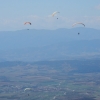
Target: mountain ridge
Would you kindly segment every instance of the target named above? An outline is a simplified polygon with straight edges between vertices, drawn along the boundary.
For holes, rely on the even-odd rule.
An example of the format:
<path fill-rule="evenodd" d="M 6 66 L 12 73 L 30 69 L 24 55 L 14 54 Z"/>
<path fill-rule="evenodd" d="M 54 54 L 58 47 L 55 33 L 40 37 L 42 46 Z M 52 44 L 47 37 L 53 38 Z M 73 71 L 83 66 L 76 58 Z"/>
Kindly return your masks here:
<path fill-rule="evenodd" d="M 0 52 L 0 59 L 3 60 L 11 60 L 32 61 L 32 60 L 36 61 L 40 60 L 44 60 L 49 59 L 47 60 L 58 59 L 70 59 L 82 57 L 88 58 L 93 56 L 94 57 L 99 57 L 100 53 L 100 30 L 93 29 L 89 28 L 77 28 L 67 29 L 63 28 L 65 29 L 49 30 L 43 30 L 45 29 L 39 30 L 21 30 L 9 32 L 0 32 L 0 47 L 1 45 Z M 80 31 L 80 35 L 76 34 Z"/>

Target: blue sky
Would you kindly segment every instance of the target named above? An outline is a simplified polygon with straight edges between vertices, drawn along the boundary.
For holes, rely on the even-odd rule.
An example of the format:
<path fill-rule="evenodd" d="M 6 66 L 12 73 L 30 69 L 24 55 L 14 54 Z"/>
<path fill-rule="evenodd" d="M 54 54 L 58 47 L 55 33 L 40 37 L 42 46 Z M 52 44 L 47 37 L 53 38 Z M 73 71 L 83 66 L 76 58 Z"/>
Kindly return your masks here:
<path fill-rule="evenodd" d="M 86 26 L 87 27 L 93 28 L 100 29 L 100 0 L 0 0 L 0 31 L 14 30 L 27 29 L 25 28 L 38 29 L 49 29 L 66 28 L 71 28 L 72 24 L 76 22 L 83 22 Z M 54 11 L 59 11 L 60 13 L 61 14 L 57 14 L 55 17 L 51 17 L 51 15 Z M 23 25 L 25 21 L 29 21 L 33 23 L 32 24 L 31 26 L 27 25 Z M 57 19 L 58 17 L 58 21 Z"/>

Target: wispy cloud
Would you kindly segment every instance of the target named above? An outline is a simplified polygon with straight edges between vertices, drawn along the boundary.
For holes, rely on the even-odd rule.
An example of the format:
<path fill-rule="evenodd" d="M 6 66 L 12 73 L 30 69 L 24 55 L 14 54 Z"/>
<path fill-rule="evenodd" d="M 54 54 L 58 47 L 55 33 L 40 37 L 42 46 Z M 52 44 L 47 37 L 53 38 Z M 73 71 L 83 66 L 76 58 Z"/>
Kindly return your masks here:
<path fill-rule="evenodd" d="M 80 16 L 74 16 L 70 17 L 62 16 L 60 14 L 59 18 L 58 16 L 56 17 L 48 17 L 50 16 L 43 17 L 35 15 L 31 15 L 27 16 L 24 16 L 19 18 L 11 19 L 0 19 L 0 30 L 17 30 L 29 28 L 32 29 L 50 29 L 65 28 L 72 28 L 72 24 L 78 22 L 83 22 L 86 26 L 87 27 L 91 27 L 100 29 L 99 26 L 100 28 L 100 16 L 84 16 L 78 17 Z M 29 21 L 33 24 L 31 25 L 26 25 L 25 27 L 24 22 L 27 22 L 25 21 Z M 58 19 L 56 18 L 58 17 Z"/>
<path fill-rule="evenodd" d="M 95 7 L 96 9 L 100 10 L 100 4 Z"/>

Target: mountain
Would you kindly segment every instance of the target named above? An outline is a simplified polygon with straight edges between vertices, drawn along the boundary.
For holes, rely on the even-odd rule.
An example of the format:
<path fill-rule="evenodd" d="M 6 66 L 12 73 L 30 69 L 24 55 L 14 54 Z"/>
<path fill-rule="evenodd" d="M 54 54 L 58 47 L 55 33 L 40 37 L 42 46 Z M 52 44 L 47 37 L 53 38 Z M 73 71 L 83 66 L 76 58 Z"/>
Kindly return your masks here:
<path fill-rule="evenodd" d="M 86 58 L 90 59 L 91 57 L 98 58 L 99 58 L 100 52 L 100 30 L 89 28 L 74 28 L 70 29 L 66 29 L 48 30 L 35 30 L 37 29 L 26 30 L 10 31 L 0 32 L 0 61 L 6 61 L 4 60 L 11 61 L 15 60 L 24 61 L 35 61 L 44 60 L 69 59 L 75 59 Z M 77 34 L 80 33 L 80 35 Z"/>

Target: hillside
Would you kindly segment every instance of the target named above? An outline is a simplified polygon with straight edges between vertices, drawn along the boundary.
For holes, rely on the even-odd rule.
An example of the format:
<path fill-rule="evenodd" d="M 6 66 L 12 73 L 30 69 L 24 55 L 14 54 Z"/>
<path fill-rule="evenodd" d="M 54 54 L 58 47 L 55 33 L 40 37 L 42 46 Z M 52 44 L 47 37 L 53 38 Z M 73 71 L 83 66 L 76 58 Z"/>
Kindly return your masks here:
<path fill-rule="evenodd" d="M 99 58 L 100 52 L 100 30 L 93 29 L 89 28 L 73 28 L 71 29 L 66 29 L 48 30 L 36 30 L 34 29 L 30 30 L 26 30 L 12 31 L 0 32 L 0 47 L 1 45 L 0 52 L 0 60 L 3 61 L 10 61 L 14 60 L 25 61 L 31 61 L 48 60 L 65 59 L 69 59 L 86 58 L 90 58 L 92 57 Z M 78 35 L 78 32 L 80 32 L 80 35 Z"/>

